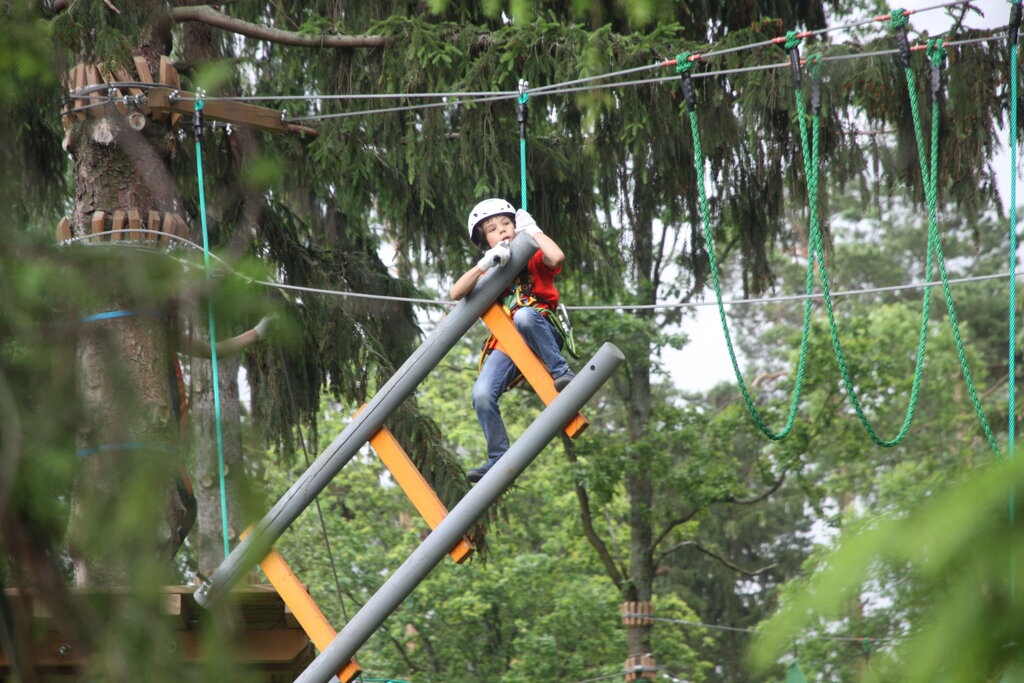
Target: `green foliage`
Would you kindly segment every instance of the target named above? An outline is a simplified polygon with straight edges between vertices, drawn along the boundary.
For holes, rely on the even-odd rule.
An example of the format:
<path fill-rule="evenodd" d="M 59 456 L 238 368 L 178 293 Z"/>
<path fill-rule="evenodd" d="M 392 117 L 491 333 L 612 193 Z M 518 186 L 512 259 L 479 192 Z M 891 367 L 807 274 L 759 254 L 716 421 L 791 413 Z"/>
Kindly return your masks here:
<path fill-rule="evenodd" d="M 50 40 L 50 28 L 42 19 L 36 16 L 31 2 L 13 2 L 6 4 L 3 12 L 0 16 L 0 28 L 4 29 L 0 35 L 0 102 L 6 105 L 18 99 L 20 90 L 34 83 L 52 83 L 54 79 L 52 57 L 47 50 Z"/>
<path fill-rule="evenodd" d="M 849 501 L 896 514 L 986 456 L 972 416 L 950 387 L 960 385 L 949 342 L 935 340 L 912 444 L 882 453 L 869 448 L 836 382 L 828 333 L 818 321 L 813 329 L 811 369 L 798 427 L 781 445 L 760 441 L 732 392 L 682 397 L 658 384 L 657 350 L 671 343 L 676 312 L 580 313 L 577 324 L 585 348 L 613 339 L 630 361 L 587 410 L 592 428 L 575 446 L 548 448 L 487 524 L 490 560 L 439 569 L 388 623 L 359 659 L 374 670 L 426 681 L 456 679 L 471 670 L 480 680 L 578 679 L 608 675 L 624 657 L 615 603 L 625 595 L 653 593 L 661 615 L 683 620 L 750 628 L 775 607 L 778 592 L 808 554 L 812 521 L 844 522 L 837 508 Z M 318 289 L 409 296 L 463 271 L 472 258 L 462 218 L 476 199 L 493 193 L 521 203 L 514 101 L 458 102 L 454 97 L 442 107 L 323 120 L 317 137 L 213 133 L 204 139 L 212 242 L 224 254 L 249 253 L 268 265 L 232 264 L 250 276 Z M 237 94 L 513 92 L 522 78 L 533 88 L 665 60 L 686 49 L 737 47 L 824 23 L 823 3 L 524 2 L 472 4 L 395 2 L 241 2 L 230 6 L 233 16 L 310 33 L 377 34 L 390 41 L 380 49 L 296 50 L 218 35 L 194 52 L 191 33 L 175 30 L 175 60 L 209 53 L 211 60 L 183 64 L 186 85 Z M 616 300 L 643 305 L 695 298 L 707 282 L 706 247 L 700 230 L 693 154 L 676 85 L 650 84 L 556 96 L 534 93 L 529 102 L 528 197 L 531 210 L 570 255 L 565 290 L 578 305 Z M 255 418 L 282 461 L 269 466 L 271 498 L 299 471 L 295 455 L 327 434 L 384 382 L 421 339 L 411 306 L 316 294 L 263 293 L 252 283 L 232 280 L 213 296 L 228 325 L 269 309 L 282 312 L 282 336 L 247 355 Z M 800 279 L 802 265 L 775 261 L 776 252 L 802 243 L 791 223 L 806 201 L 791 82 L 781 70 L 698 77 L 698 115 L 712 186 L 710 211 L 725 263 L 739 270 L 737 290 L 759 292 Z M 3 375 L 30 409 L 2 412 L 4 435 L 34 433 L 7 510 L 50 557 L 67 507 L 45 494 L 68 489 L 72 462 L 67 372 L 44 372 L 72 355 L 50 346 L 71 337 L 48 321 L 47 285 L 78 294 L 96 285 L 19 240 L 3 261 Z M 426 530 L 370 455 L 354 461 L 321 497 L 334 557 L 329 557 L 310 511 L 281 543 L 285 554 L 338 625 L 405 558 Z M 890 215 L 879 197 L 907 194 L 909 205 L 922 200 L 903 75 L 890 59 L 826 61 L 823 154 L 829 183 L 867 190 L 853 202 L 834 192 L 824 202 L 827 215 Z M 994 196 L 991 164 L 995 123 L 1008 105 L 999 86 L 1003 49 L 984 42 L 953 52 L 943 104 L 941 191 L 967 218 L 951 220 L 951 256 L 1006 257 L 976 220 Z M 393 428 L 449 504 L 466 490 L 459 469 L 479 464 L 483 448 L 469 402 L 478 338 L 456 348 L 417 398 L 426 408 L 399 414 Z M 920 300 L 902 296 L 841 306 L 841 333 L 872 420 L 886 433 L 901 421 Z M 35 86 L 43 55 L 10 34 L 0 48 L 24 74 L 0 95 L 11 98 L 16 131 L 8 171 L 34 186 L 63 191 L 56 79 Z M 156 5 L 142 2 L 119 16 L 105 2 L 77 2 L 53 22 L 54 38 L 78 60 L 120 63 L 136 48 L 161 52 L 148 26 Z M 894 284 L 921 270 L 912 231 L 902 226 L 835 244 L 837 284 Z M 747 681 L 734 656 L 745 644 L 745 634 L 659 627 L 647 639 L 663 665 L 695 681 L 719 675 Z M 763 380 L 758 396 L 770 420 L 784 416 L 795 339 L 792 311 L 773 306 L 743 323 L 752 369 L 784 373 L 780 381 Z M 907 568 L 908 559 L 887 545 L 892 565 L 874 575 L 900 609 L 848 618 L 843 633 L 899 636 L 902 620 L 923 614 L 939 580 Z M 962 321 L 985 341 L 969 349 L 991 378 L 1005 374 L 1004 323 L 994 305 L 1005 293 L 990 283 L 966 295 Z M 162 668 L 169 660 L 136 624 L 149 622 L 129 605 L 112 620 L 131 647 L 114 650 L 96 672 L 113 679 L 135 656 Z M 173 163 L 184 214 L 197 223 L 195 160 L 188 138 Z M 804 648 L 808 670 L 847 679 L 860 652 Z M 777 63 L 782 55 L 773 49 L 730 52 L 698 65 L 698 72 Z M 61 201 L 18 210 L 18 233 L 50 237 Z M 354 113 L 362 103 L 327 101 L 264 103 L 296 117 Z M 504 402 L 513 432 L 520 431 L 540 407 L 528 392 L 512 392 Z M 995 575 L 948 555 L 931 562 L 1005 590 Z M 828 57 L 887 49 L 892 38 L 825 47 Z M 7 177 L 2 190 L 21 208 L 36 202 Z M 4 543 L 17 560 L 33 557 L 5 527 Z M 397 251 L 396 276 L 378 256 L 385 242 Z M 922 102 L 928 70 L 914 58 Z M 42 25 L 29 21 L 24 35 L 46 40 Z M 890 136 L 860 136 L 864 121 Z M 321 409 L 323 389 L 338 403 Z M 145 492 L 125 496 L 144 507 Z"/>
<path fill-rule="evenodd" d="M 1020 460 L 1010 464 L 992 464 L 963 479 L 952 480 L 948 489 L 912 510 L 861 525 L 843 536 L 840 546 L 801 588 L 791 593 L 779 615 L 765 625 L 753 661 L 763 667 L 787 647 L 807 627 L 826 627 L 844 619 L 852 601 L 867 601 L 867 610 L 887 598 L 876 578 L 889 570 L 912 580 L 917 589 L 905 599 L 886 606 L 884 611 L 902 613 L 907 621 L 897 626 L 892 642 L 884 642 L 874 653 L 862 680 L 994 680 L 1019 663 L 1020 613 L 1014 595 L 1020 577 L 1016 558 L 1019 531 L 1006 507 L 1021 482 Z M 947 656 L 954 649 L 958 657 Z"/>

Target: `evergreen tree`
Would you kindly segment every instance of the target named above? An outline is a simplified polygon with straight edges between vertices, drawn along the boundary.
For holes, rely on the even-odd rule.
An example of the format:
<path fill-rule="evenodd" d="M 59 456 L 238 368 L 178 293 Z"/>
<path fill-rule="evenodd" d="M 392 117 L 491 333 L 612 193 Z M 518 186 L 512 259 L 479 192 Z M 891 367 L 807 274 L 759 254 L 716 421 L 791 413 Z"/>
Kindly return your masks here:
<path fill-rule="evenodd" d="M 210 176 L 210 203 L 201 208 L 189 119 L 144 111 L 146 103 L 106 98 L 104 89 L 77 93 L 61 117 L 75 190 L 67 234 L 82 238 L 118 216 L 181 216 L 196 241 L 202 219 L 211 223 L 211 240 L 238 269 L 244 254 L 260 260 L 263 277 L 291 285 L 379 294 L 413 294 L 412 281 L 459 272 L 470 254 L 461 221 L 467 207 L 485 193 L 526 202 L 541 224 L 567 246 L 579 299 L 613 293 L 641 306 L 697 296 L 708 280 L 707 254 L 684 104 L 673 85 L 656 84 L 530 97 L 528 196 L 520 198 L 514 102 L 451 98 L 443 106 L 359 116 L 350 101 L 306 99 L 311 94 L 515 92 L 521 78 L 533 88 L 671 59 L 685 49 L 710 53 L 697 70 L 722 72 L 697 79 L 697 113 L 714 191 L 708 209 L 723 261 L 738 260 L 745 292 L 760 292 L 771 284 L 770 249 L 796 240 L 786 226 L 785 199 L 804 204 L 806 186 L 794 120 L 793 85 L 785 70 L 730 71 L 736 67 L 771 66 L 782 58 L 776 47 L 725 51 L 784 37 L 787 28 L 823 28 L 826 6 L 843 11 L 846 3 L 551 3 L 532 5 L 422 3 L 234 3 L 229 15 L 202 5 L 48 3 L 61 75 L 79 64 L 135 80 L 174 64 L 185 89 L 213 96 L 276 95 L 292 127 L 274 134 L 206 130 L 201 146 Z M 209 297 L 231 333 L 276 305 L 300 332 L 292 345 L 263 344 L 247 355 L 256 418 L 265 434 L 285 450 L 295 449 L 298 425 L 314 427 L 322 389 L 360 402 L 405 358 L 418 339 L 412 309 L 404 303 L 376 304 L 312 296 L 236 296 L 197 277 L 182 279 L 160 257 L 123 252 L 73 265 L 89 296 L 71 302 L 81 311 L 158 311 L 118 324 L 106 320 L 76 340 L 80 385 L 93 393 L 75 422 L 80 447 L 143 442 L 149 451 L 179 440 L 173 395 L 168 388 L 170 303 L 183 300 L 185 310 L 205 311 Z M 613 472 L 621 474 L 628 506 L 629 550 L 619 563 L 591 536 L 605 569 L 625 600 L 646 602 L 654 597 L 658 542 L 685 541 L 673 516 L 656 528 L 651 511 L 660 510 L 657 451 L 667 445 L 656 432 L 664 416 L 655 387 L 658 332 L 677 317 L 642 311 L 592 326 L 599 335 L 613 336 L 630 360 L 615 384 Z M 829 59 L 826 74 L 823 156 L 832 183 L 854 182 L 875 162 L 919 203 L 924 196 L 903 71 L 896 60 Z M 991 160 L 995 126 L 1008 104 L 1000 84 L 1005 49 L 995 40 L 956 46 L 951 56 L 939 130 L 949 144 L 938 171 L 938 188 L 971 220 L 995 195 Z M 162 525 L 165 556 L 180 538 L 184 515 L 169 459 L 152 458 L 159 471 L 139 470 L 137 493 L 127 497 L 120 460 L 87 460 L 85 486 L 108 488 L 109 503 L 96 506 L 97 516 L 129 499 L 161 500 L 163 522 L 148 518 L 111 546 L 119 553 L 145 545 Z M 61 176 L 58 110 L 43 114 L 28 95 L 11 99 L 16 120 L 27 122 L 12 146 L 36 177 Z M 448 498 L 460 491 L 436 444 L 426 443 L 414 454 Z M 688 492 L 696 510 L 736 495 L 736 473 Z M 820 35 L 809 41 L 836 59 L 893 45 L 891 37 L 828 45 Z M 855 131 L 861 122 L 894 129 L 892 149 L 860 146 Z M 393 279 L 377 255 L 383 239 L 395 244 L 404 280 Z M 628 656 L 654 652 L 649 626 L 630 630 Z M 414 413 L 397 430 L 415 434 L 429 418 Z M 59 102 L 55 79 L 29 89 Z M 688 446 L 673 443 L 670 451 L 683 463 L 693 456 Z M 949 39 L 977 37 L 960 22 Z M 152 240 L 127 232 L 127 241 L 149 246 Z M 924 77 L 928 68 L 916 58 L 911 70 Z M 591 482 L 584 480 L 577 495 L 585 503 Z"/>

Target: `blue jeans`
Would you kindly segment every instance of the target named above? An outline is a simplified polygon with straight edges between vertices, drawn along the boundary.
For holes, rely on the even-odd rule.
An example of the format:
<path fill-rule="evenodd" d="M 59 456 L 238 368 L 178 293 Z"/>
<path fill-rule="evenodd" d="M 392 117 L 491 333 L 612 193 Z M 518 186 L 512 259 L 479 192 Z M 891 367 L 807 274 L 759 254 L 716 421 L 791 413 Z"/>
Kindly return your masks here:
<path fill-rule="evenodd" d="M 487 357 L 473 388 L 473 404 L 487 443 L 487 463 L 485 467 L 489 469 L 509 448 L 509 438 L 499 409 L 498 400 L 520 373 L 518 369 L 508 355 L 496 348 Z M 513 316 L 515 326 L 531 349 L 540 357 L 553 377 L 557 378 L 571 372 L 567 363 L 560 351 L 563 342 L 559 334 L 537 309 L 529 307 L 517 309 Z"/>

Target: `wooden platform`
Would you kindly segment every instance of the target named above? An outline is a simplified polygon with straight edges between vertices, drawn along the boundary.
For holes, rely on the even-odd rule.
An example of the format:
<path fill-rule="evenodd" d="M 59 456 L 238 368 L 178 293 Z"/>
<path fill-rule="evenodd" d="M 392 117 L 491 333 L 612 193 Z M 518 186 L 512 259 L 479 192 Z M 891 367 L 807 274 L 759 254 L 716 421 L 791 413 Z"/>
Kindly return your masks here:
<path fill-rule="evenodd" d="M 234 621 L 232 655 L 247 671 L 247 680 L 256 683 L 292 683 L 316 656 L 314 646 L 273 587 L 265 585 L 247 585 L 231 592 L 231 614 Z M 41 601 L 18 589 L 4 589 L 8 601 L 26 605 L 31 616 L 32 643 L 20 643 L 24 652 L 22 666 L 33 669 L 45 683 L 78 680 L 84 656 L 68 644 L 55 619 L 50 616 Z M 193 586 L 169 586 L 164 589 L 164 615 L 170 622 L 177 637 L 177 651 L 184 663 L 200 663 L 203 659 L 201 624 L 212 616 L 192 599 Z M 0 642 L 0 681 L 15 680 L 11 659 Z M 102 592 L 95 589 L 72 589 L 73 593 L 101 598 L 106 594 L 116 597 L 113 591 Z M 140 672 L 140 680 L 145 680 L 144 672 Z"/>

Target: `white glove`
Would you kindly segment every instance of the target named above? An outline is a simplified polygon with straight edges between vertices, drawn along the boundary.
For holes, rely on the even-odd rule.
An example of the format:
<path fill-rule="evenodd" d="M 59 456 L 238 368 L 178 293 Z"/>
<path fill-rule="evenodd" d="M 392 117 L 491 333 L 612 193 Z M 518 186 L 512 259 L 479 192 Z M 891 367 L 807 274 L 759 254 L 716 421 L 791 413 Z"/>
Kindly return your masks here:
<path fill-rule="evenodd" d="M 533 236 L 541 232 L 534 218 L 526 210 L 520 209 L 516 212 L 515 224 L 516 223 L 515 233 L 525 232 L 529 235 Z"/>
<path fill-rule="evenodd" d="M 492 267 L 499 266 L 504 266 L 508 261 L 511 255 L 510 250 L 506 242 L 502 242 L 497 245 L 487 250 L 476 266 L 482 271 L 485 271 Z"/>
<path fill-rule="evenodd" d="M 258 339 L 262 340 L 266 337 L 271 321 L 277 317 L 275 313 L 262 318 L 253 329 L 256 332 Z"/>

